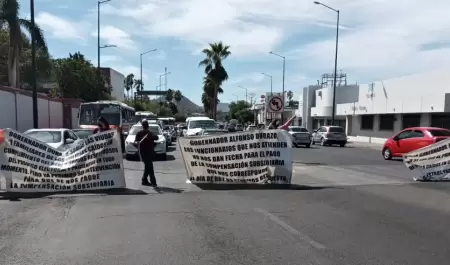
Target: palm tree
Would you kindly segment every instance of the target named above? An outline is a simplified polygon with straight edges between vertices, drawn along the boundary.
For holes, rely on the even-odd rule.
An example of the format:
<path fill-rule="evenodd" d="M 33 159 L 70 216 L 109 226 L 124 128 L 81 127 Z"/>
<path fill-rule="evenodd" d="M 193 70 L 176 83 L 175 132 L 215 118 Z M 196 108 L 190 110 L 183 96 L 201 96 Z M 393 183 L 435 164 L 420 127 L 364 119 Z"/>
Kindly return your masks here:
<path fill-rule="evenodd" d="M 168 89 L 165 98 L 168 103 L 171 103 L 174 97 L 174 91 L 172 89 Z"/>
<path fill-rule="evenodd" d="M 174 98 L 177 103 L 179 109 L 180 101 L 181 101 L 183 96 L 182 95 L 182 94 L 180 90 L 176 90 L 174 93 Z"/>
<path fill-rule="evenodd" d="M 133 94 L 133 89 L 132 91 L 134 84 L 134 74 L 131 73 L 127 75 L 124 81 L 124 85 L 127 92 L 128 99 L 129 97 L 130 99 L 129 90 L 130 92 L 130 89 Z"/>
<path fill-rule="evenodd" d="M 217 109 L 217 98 L 219 91 L 220 86 L 221 88 L 222 83 L 228 79 L 228 75 L 223 65 L 223 60 L 227 58 L 231 53 L 229 50 L 229 46 L 225 45 L 221 42 L 216 43 L 210 43 L 208 48 L 202 51 L 206 57 L 198 65 L 205 67 L 205 73 L 210 82 L 213 84 L 213 88 L 212 99 L 210 102 L 212 102 L 212 117 L 214 120 L 216 115 Z"/>
<path fill-rule="evenodd" d="M 44 37 L 43 32 L 39 26 L 35 24 L 34 28 L 30 20 L 23 19 L 19 18 L 19 12 L 20 6 L 17 0 L 4 0 L 0 2 L 0 24 L 5 27 L 5 24 L 9 34 L 8 70 L 8 82 L 10 86 L 16 87 L 20 87 L 20 79 L 19 75 L 20 69 L 20 64 L 19 59 L 21 55 L 24 40 L 23 39 L 24 35 L 21 29 L 25 29 L 29 34 L 34 33 L 36 43 L 36 47 L 45 53 L 48 53 L 48 48 Z"/>
<path fill-rule="evenodd" d="M 218 96 L 215 96 L 216 87 L 215 83 L 211 77 L 207 76 L 208 77 L 204 77 L 203 84 L 203 90 L 204 92 L 202 96 L 202 102 L 204 105 L 205 112 L 209 113 L 209 117 L 215 119 L 215 112 L 213 111 L 215 106 L 220 102 L 217 97 Z M 223 93 L 223 89 L 219 86 L 217 90 L 217 93 Z M 214 106 L 214 98 L 216 98 L 216 103 Z M 205 110 L 207 109 L 208 111 Z"/>

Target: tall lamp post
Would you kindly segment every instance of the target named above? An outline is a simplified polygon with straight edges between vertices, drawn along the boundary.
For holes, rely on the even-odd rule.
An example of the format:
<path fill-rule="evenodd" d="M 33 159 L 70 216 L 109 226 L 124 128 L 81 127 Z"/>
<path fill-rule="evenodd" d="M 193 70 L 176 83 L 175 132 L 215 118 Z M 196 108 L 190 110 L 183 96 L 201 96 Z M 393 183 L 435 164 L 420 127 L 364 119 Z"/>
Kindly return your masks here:
<path fill-rule="evenodd" d="M 340 11 L 315 0 L 314 4 L 320 5 L 329 9 L 337 13 L 337 18 L 336 35 L 335 60 L 334 73 L 333 92 L 333 97 L 332 116 L 332 125 L 335 125 L 335 107 L 336 109 L 335 103 L 336 93 L 337 73 L 337 69 L 338 51 L 339 31 L 339 27 Z"/>
<path fill-rule="evenodd" d="M 237 86 L 245 90 L 246 92 L 246 97 L 245 95 L 246 99 L 247 105 L 248 103 L 248 89 L 242 86 Z"/>
<path fill-rule="evenodd" d="M 167 67 L 165 67 L 165 73 L 160 75 L 159 78 L 159 88 L 161 92 L 162 88 L 162 83 L 161 85 L 162 81 L 161 79 L 164 75 L 165 79 L 165 84 L 164 84 L 167 91 L 167 75 L 171 74 L 171 72 L 167 72 Z M 160 103 L 160 113 L 161 111 L 161 104 L 162 106 L 161 97 L 162 96 L 161 94 L 159 99 Z"/>
<path fill-rule="evenodd" d="M 277 56 L 283 59 L 283 63 L 282 84 L 282 89 L 283 103 L 284 105 L 285 97 L 285 65 L 286 57 L 283 56 L 275 53 L 271 51 L 270 54 Z M 283 123 L 284 121 L 284 112 L 281 113 L 281 119 Z"/>
<path fill-rule="evenodd" d="M 265 73 L 261 73 L 264 75 L 270 78 L 270 87 L 271 97 L 273 94 L 273 78 L 272 76 Z"/>
<path fill-rule="evenodd" d="M 154 50 L 145 51 L 147 52 L 140 53 L 140 75 L 141 89 L 142 92 L 143 88 L 143 82 L 142 77 L 143 79 L 142 75 L 143 69 L 143 61 L 142 59 L 143 55 L 156 51 L 158 49 L 152 49 Z M 141 98 L 141 103 L 142 101 L 142 96 Z"/>
<path fill-rule="evenodd" d="M 100 70 L 100 49 L 103 48 L 107 48 L 105 47 L 101 47 L 100 44 L 100 5 L 110 1 L 112 0 L 101 0 L 103 1 L 98 1 L 98 28 L 97 37 L 98 51 L 97 49 L 98 55 L 98 73 L 99 77 L 101 75 Z"/>
<path fill-rule="evenodd" d="M 35 32 L 33 29 L 31 32 L 32 64 L 32 87 L 33 91 L 32 95 L 33 113 L 33 125 L 34 129 L 39 127 L 38 120 L 38 106 L 37 91 L 36 70 L 36 39 Z M 31 28 L 34 29 L 35 27 L 34 0 L 30 0 L 31 25 Z M 13 85 L 15 84 L 10 84 Z"/>

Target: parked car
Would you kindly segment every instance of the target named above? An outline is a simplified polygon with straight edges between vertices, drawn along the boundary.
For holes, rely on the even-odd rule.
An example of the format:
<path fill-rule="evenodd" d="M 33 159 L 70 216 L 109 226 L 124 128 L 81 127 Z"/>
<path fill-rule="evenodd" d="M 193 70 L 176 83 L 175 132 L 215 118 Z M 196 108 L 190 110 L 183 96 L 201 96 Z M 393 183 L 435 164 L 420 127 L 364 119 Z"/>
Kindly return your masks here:
<path fill-rule="evenodd" d="M 90 129 L 74 129 L 72 130 L 80 139 L 84 139 L 93 134 L 94 130 Z"/>
<path fill-rule="evenodd" d="M 441 128 L 427 127 L 413 127 L 409 128 L 406 128 L 387 140 L 384 145 L 382 149 L 382 155 L 385 160 L 389 160 L 395 157 L 401 157 L 405 154 L 449 138 L 450 138 L 450 130 Z"/>
<path fill-rule="evenodd" d="M 54 148 L 63 151 L 72 147 L 82 141 L 72 130 L 63 128 L 57 129 L 48 128 L 44 129 L 31 129 L 25 132 L 26 135 L 40 141 L 45 143 Z"/>
<path fill-rule="evenodd" d="M 347 136 L 345 132 L 345 129 L 339 126 L 323 126 L 313 131 L 312 138 L 312 144 L 319 143 L 323 146 L 337 144 L 344 148 L 347 143 Z"/>
<path fill-rule="evenodd" d="M 125 141 L 125 146 L 126 160 L 138 156 L 138 148 L 134 144 L 137 133 L 142 130 L 142 124 L 135 124 L 131 128 L 127 137 Z M 154 134 L 158 135 L 158 140 L 155 141 L 155 145 L 154 147 L 155 153 L 162 157 L 165 160 L 167 157 L 167 149 L 166 140 L 160 127 L 158 124 L 149 124 L 149 130 Z"/>
<path fill-rule="evenodd" d="M 292 137 L 292 141 L 294 146 L 297 147 L 300 145 L 304 145 L 305 147 L 309 148 L 312 142 L 312 136 L 306 128 L 298 126 L 289 126 L 287 131 Z"/>
<path fill-rule="evenodd" d="M 243 131 L 244 130 L 244 126 L 241 124 L 237 124 L 236 127 L 236 131 Z"/>

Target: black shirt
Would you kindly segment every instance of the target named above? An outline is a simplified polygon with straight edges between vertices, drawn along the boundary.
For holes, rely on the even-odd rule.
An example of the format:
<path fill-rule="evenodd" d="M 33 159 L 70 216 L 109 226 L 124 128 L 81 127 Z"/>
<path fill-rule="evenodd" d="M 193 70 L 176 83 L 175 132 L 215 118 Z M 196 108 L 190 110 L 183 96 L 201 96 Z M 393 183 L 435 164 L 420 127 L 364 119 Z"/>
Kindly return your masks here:
<path fill-rule="evenodd" d="M 153 134 L 151 131 L 147 130 L 142 130 L 138 132 L 136 136 L 135 141 L 138 145 L 138 147 L 141 153 L 144 153 L 149 154 L 154 152 L 154 141 L 158 140 L 158 136 Z M 139 146 L 139 142 L 141 141 L 142 139 L 142 141 Z"/>

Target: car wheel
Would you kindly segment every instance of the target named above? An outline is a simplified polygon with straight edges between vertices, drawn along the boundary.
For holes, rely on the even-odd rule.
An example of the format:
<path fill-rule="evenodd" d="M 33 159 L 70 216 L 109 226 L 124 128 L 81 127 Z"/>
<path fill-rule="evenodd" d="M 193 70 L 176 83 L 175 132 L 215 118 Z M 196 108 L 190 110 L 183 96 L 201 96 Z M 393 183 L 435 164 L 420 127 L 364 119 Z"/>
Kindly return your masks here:
<path fill-rule="evenodd" d="M 309 147 L 312 145 L 308 144 L 304 146 L 307 148 L 311 148 Z"/>
<path fill-rule="evenodd" d="M 392 158 L 392 154 L 390 149 L 388 148 L 384 148 L 382 152 L 383 156 L 384 159 L 387 160 L 391 160 Z"/>
<path fill-rule="evenodd" d="M 325 146 L 326 144 L 326 142 L 324 138 L 322 138 L 320 144 L 321 146 Z"/>

